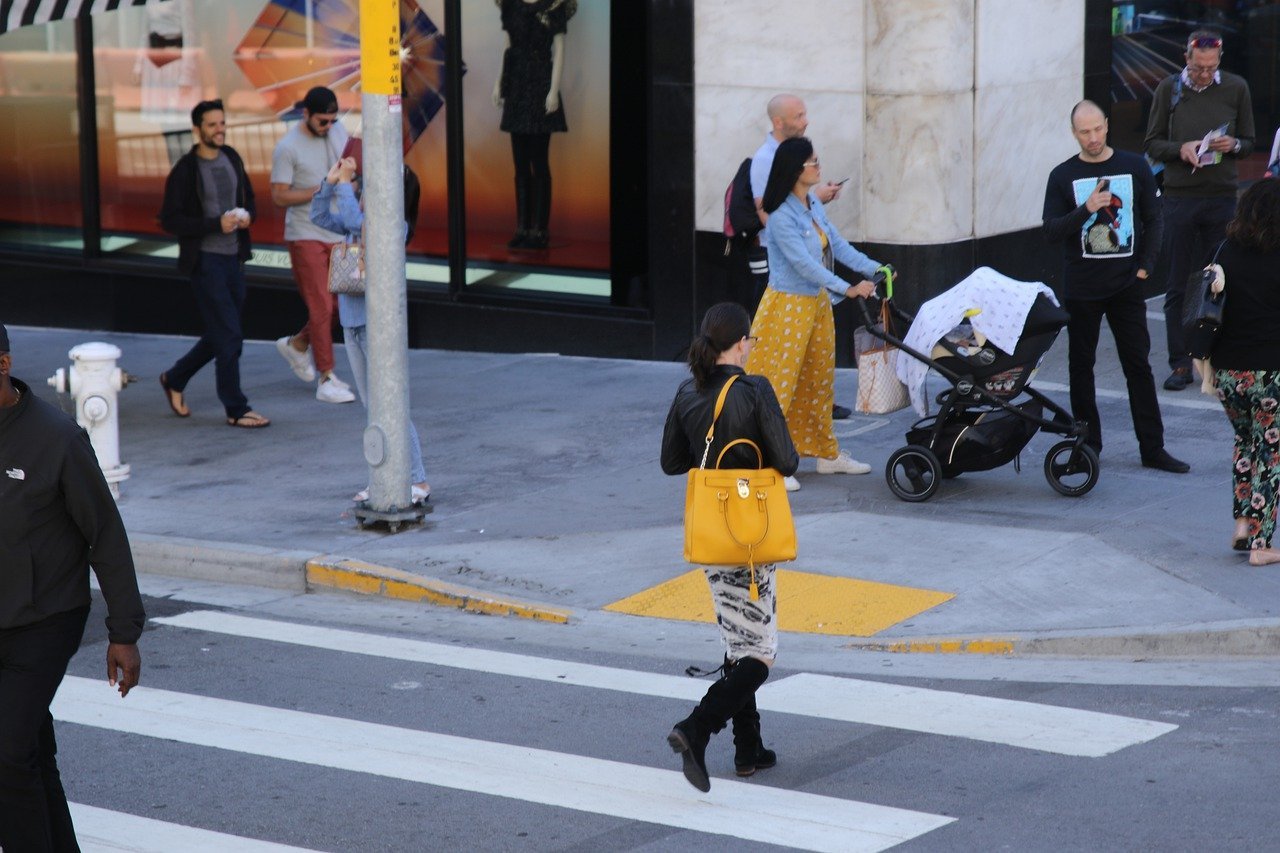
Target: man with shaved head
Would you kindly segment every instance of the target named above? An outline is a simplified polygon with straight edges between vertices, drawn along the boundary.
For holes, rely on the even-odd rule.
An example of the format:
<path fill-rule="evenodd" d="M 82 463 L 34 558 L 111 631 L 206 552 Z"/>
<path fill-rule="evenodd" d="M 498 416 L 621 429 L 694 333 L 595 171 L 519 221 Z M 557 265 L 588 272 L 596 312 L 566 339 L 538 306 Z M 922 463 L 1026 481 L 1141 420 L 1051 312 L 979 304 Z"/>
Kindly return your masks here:
<path fill-rule="evenodd" d="M 1050 241 L 1062 244 L 1065 262 L 1063 285 L 1068 314 L 1070 400 L 1074 417 L 1088 423 L 1087 443 L 1101 453 L 1102 433 L 1096 401 L 1094 370 L 1102 317 L 1108 321 L 1126 381 L 1132 420 L 1143 466 L 1183 474 L 1190 467 L 1164 450 L 1163 426 L 1149 357 L 1150 345 L 1143 285 L 1154 268 L 1161 244 L 1162 224 L 1153 174 L 1142 156 L 1114 149 L 1107 144 L 1108 119 L 1098 105 L 1085 99 L 1073 108 L 1069 121 L 1080 152 L 1054 168 L 1048 178 L 1043 209 L 1043 230 Z"/>
<path fill-rule="evenodd" d="M 768 102 L 767 113 L 771 126 L 771 130 L 753 156 L 750 172 L 750 180 L 757 213 L 762 224 L 767 225 L 768 216 L 763 210 L 763 198 L 769 175 L 778 146 L 786 139 L 804 136 L 808 125 L 807 111 L 804 101 L 796 95 L 784 93 L 776 95 Z M 838 183 L 827 182 L 814 188 L 812 192 L 825 206 L 838 197 L 841 187 Z M 833 419 L 844 419 L 849 417 L 851 410 L 838 404 L 833 404 Z M 765 258 L 765 235 L 763 231 L 759 234 L 757 252 L 761 258 Z M 767 275 L 759 283 L 761 290 L 767 282 Z M 758 261 L 752 258 L 753 268 Z M 767 257 L 763 269 L 767 270 Z"/>

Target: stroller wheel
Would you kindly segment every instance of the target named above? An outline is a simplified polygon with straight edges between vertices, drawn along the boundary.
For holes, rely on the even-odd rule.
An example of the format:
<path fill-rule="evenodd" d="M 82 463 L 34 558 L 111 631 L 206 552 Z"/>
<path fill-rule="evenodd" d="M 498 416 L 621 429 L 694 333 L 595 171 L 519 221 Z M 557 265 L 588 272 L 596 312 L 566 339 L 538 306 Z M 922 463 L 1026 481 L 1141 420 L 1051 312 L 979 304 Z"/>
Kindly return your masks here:
<path fill-rule="evenodd" d="M 933 496 L 937 490 L 942 478 L 942 466 L 936 455 L 928 448 L 918 445 L 908 445 L 897 450 L 890 457 L 886 465 L 885 475 L 887 484 L 892 492 L 903 501 L 912 502 L 923 502 Z"/>
<path fill-rule="evenodd" d="M 1044 469 L 1046 478 L 1051 486 L 1062 495 L 1073 497 L 1082 496 L 1091 490 L 1097 482 L 1100 468 L 1099 457 L 1093 448 L 1084 444 L 1079 445 L 1073 440 L 1064 440 L 1051 448 L 1045 458 Z"/>

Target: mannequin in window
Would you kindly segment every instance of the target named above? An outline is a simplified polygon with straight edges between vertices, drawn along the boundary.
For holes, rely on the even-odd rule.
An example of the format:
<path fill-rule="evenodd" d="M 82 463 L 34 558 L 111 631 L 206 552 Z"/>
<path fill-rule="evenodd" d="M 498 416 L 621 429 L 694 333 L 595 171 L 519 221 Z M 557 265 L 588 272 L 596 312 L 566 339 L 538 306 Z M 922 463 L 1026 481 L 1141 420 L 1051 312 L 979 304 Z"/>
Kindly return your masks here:
<path fill-rule="evenodd" d="M 502 109 L 501 130 L 510 134 L 515 170 L 515 191 L 517 230 L 507 247 L 514 249 L 545 250 L 549 244 L 548 231 L 551 197 L 551 177 L 548 157 L 550 134 L 567 130 L 560 89 L 563 69 L 564 39 L 568 21 L 576 12 L 578 0 L 496 0 L 507 39 L 502 65 L 493 92 L 494 105 Z"/>
<path fill-rule="evenodd" d="M 135 83 L 141 85 L 141 118 L 160 126 L 162 132 L 179 131 L 182 143 L 180 153 L 185 153 L 190 141 L 189 119 L 191 104 L 203 99 L 199 62 L 195 47 L 196 26 L 194 0 L 147 0 L 143 23 L 142 43 L 133 70 Z"/>

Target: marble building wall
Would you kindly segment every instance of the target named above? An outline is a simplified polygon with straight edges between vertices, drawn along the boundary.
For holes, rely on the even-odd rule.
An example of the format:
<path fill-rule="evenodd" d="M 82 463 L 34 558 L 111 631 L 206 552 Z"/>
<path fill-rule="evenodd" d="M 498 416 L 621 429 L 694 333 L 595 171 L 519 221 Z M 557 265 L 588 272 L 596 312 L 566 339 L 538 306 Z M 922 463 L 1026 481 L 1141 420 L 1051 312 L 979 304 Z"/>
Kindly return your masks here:
<path fill-rule="evenodd" d="M 769 130 L 764 108 L 769 96 L 789 90 L 805 98 L 825 179 L 852 179 L 828 213 L 849 239 L 891 244 L 940 244 L 1037 227 L 1048 169 L 1075 151 L 1066 118 L 1071 105 L 1082 96 L 1084 5 L 1080 0 L 830 0 L 789 0 L 784 4 L 752 0 L 696 0 L 694 45 L 696 222 L 699 230 L 721 230 L 724 188 L 743 158 L 751 154 Z"/>

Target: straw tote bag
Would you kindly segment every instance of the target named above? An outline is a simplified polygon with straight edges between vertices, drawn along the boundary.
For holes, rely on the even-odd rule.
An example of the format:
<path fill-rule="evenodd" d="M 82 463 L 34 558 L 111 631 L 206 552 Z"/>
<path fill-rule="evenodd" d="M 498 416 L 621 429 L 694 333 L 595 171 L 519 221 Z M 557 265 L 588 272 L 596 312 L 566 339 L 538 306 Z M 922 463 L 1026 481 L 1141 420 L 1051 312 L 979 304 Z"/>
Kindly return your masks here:
<path fill-rule="evenodd" d="M 782 475 L 776 469 L 763 467 L 763 458 L 759 447 L 749 439 L 737 439 L 728 443 L 718 456 L 715 468 L 706 468 L 707 458 L 714 435 L 715 425 L 722 411 L 729 389 L 738 377 L 734 375 L 723 387 L 716 402 L 712 423 L 706 435 L 704 453 L 700 467 L 689 471 L 686 490 L 684 559 L 688 562 L 703 565 L 748 566 L 751 570 L 751 599 L 759 598 L 754 573 L 755 564 L 791 561 L 797 557 L 797 544 L 793 519 Z M 757 454 L 757 469 L 721 469 L 719 465 L 728 449 L 740 444 L 751 447 Z"/>

